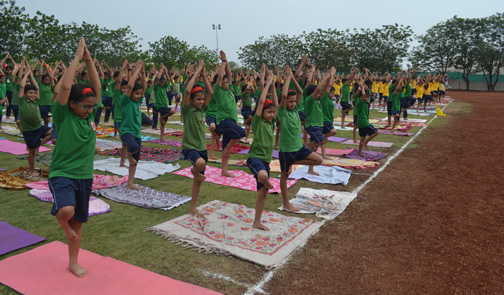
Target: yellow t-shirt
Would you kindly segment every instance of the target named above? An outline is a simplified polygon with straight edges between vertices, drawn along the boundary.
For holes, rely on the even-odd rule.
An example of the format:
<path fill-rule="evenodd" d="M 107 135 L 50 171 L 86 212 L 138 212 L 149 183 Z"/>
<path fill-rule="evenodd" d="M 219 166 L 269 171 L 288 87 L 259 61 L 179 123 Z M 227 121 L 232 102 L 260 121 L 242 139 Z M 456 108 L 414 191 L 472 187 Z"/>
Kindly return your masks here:
<path fill-rule="evenodd" d="M 378 84 L 375 80 L 372 84 L 372 93 L 377 93 L 379 88 L 379 82 Z"/>
<path fill-rule="evenodd" d="M 416 88 L 416 84 L 417 84 L 415 79 L 411 79 L 410 82 L 411 87 L 412 89 Z"/>
<path fill-rule="evenodd" d="M 336 95 L 341 95 L 341 91 L 342 83 L 340 80 L 340 83 L 334 83 L 333 86 L 335 90 L 334 93 Z"/>
<path fill-rule="evenodd" d="M 419 98 L 423 98 L 424 88 L 423 84 L 421 85 L 417 85 L 416 88 L 416 97 Z"/>
<path fill-rule="evenodd" d="M 389 86 L 391 85 L 391 81 L 390 83 L 384 83 L 383 97 L 384 96 L 388 96 L 390 95 L 389 90 Z"/>
<path fill-rule="evenodd" d="M 439 83 L 439 90 L 441 91 L 445 91 L 446 89 L 446 88 L 444 83 Z"/>
<path fill-rule="evenodd" d="M 382 93 L 383 95 L 385 87 L 385 83 L 380 81 L 379 84 L 379 93 Z"/>

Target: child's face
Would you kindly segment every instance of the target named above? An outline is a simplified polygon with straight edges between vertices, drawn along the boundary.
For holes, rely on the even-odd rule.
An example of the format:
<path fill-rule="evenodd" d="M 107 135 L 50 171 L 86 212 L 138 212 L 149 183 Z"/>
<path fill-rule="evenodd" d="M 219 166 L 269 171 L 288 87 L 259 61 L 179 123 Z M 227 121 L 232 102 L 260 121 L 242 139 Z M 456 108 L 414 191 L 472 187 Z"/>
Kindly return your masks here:
<path fill-rule="evenodd" d="M 229 88 L 229 82 L 227 78 L 224 78 L 222 82 L 222 89 L 224 90 L 228 90 Z"/>
<path fill-rule="evenodd" d="M 288 96 L 287 99 L 286 107 L 289 111 L 293 111 L 295 108 L 297 104 L 297 96 L 295 95 L 290 95 L 292 96 Z"/>
<path fill-rule="evenodd" d="M 5 71 L 6 74 L 9 75 L 12 73 L 12 69 L 11 68 L 7 68 Z"/>
<path fill-rule="evenodd" d="M 32 101 L 36 99 L 37 97 L 37 91 L 33 90 L 28 90 L 25 94 L 26 98 Z"/>
<path fill-rule="evenodd" d="M 39 71 L 37 70 L 36 69 L 33 73 L 34 76 L 37 77 L 40 75 Z"/>
<path fill-rule="evenodd" d="M 50 77 L 45 77 L 43 80 L 43 84 L 48 85 L 50 84 Z"/>
<path fill-rule="evenodd" d="M 159 81 L 159 85 L 162 86 L 164 86 L 165 82 L 165 80 L 163 79 Z"/>
<path fill-rule="evenodd" d="M 104 74 L 104 80 L 108 80 L 110 77 L 110 75 L 108 74 Z"/>
<path fill-rule="evenodd" d="M 330 90 L 329 95 L 331 97 L 333 97 L 335 92 L 335 90 Z"/>
<path fill-rule="evenodd" d="M 1 76 L 0 77 L 0 83 L 4 83 L 5 79 L 5 75 Z"/>
<path fill-rule="evenodd" d="M 205 101 L 205 94 L 202 92 L 198 92 L 197 94 L 196 92 L 194 98 L 191 98 L 190 101 L 191 105 L 196 108 L 200 109 L 203 105 Z"/>
<path fill-rule="evenodd" d="M 125 91 L 126 91 L 128 86 L 126 85 L 122 85 L 120 89 L 121 94 L 125 93 Z"/>
<path fill-rule="evenodd" d="M 361 100 L 364 102 L 367 102 L 368 101 L 370 96 L 367 94 L 365 94 L 361 96 Z"/>
<path fill-rule="evenodd" d="M 264 119 L 269 122 L 270 122 L 274 119 L 275 115 L 275 107 L 268 107 L 268 108 L 263 110 L 262 115 L 263 119 Z"/>
<path fill-rule="evenodd" d="M 138 89 L 133 91 L 132 90 L 131 96 L 131 100 L 135 101 L 135 102 L 139 100 L 142 96 L 142 89 Z"/>
<path fill-rule="evenodd" d="M 70 107 L 74 114 L 79 117 L 83 119 L 84 119 L 88 118 L 91 113 L 93 112 L 93 108 L 96 103 L 96 98 L 92 96 L 89 96 L 79 102 L 72 100 L 70 102 Z"/>

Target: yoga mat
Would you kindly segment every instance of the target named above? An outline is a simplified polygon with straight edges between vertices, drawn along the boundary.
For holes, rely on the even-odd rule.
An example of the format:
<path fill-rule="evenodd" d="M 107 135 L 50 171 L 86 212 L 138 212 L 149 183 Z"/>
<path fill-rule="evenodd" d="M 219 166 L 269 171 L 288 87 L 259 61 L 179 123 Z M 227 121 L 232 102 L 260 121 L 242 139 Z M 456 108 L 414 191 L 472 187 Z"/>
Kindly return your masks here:
<path fill-rule="evenodd" d="M 13 251 L 35 244 L 45 240 L 45 238 L 40 237 L 24 230 L 13 226 L 5 222 L 0 221 L 0 256 Z"/>
<path fill-rule="evenodd" d="M 289 178 L 300 179 L 302 178 L 312 182 L 332 184 L 339 184 L 346 185 L 348 182 L 352 173 L 351 170 L 349 170 L 335 166 L 314 166 L 314 171 L 320 174 L 319 176 L 313 175 L 307 173 L 309 168 L 310 167 L 306 166 L 296 170 L 289 175 Z"/>
<path fill-rule="evenodd" d="M 21 155 L 28 154 L 27 148 L 25 144 L 9 141 L 11 140 L 3 139 L 5 140 L 0 140 L 0 152 L 3 152 L 12 154 L 17 155 Z M 42 146 L 39 148 L 39 152 L 42 152 L 49 151 L 51 150 L 47 148 Z"/>
<path fill-rule="evenodd" d="M 392 146 L 393 144 L 394 143 L 386 142 L 370 141 L 368 144 L 368 146 L 377 147 L 382 147 L 387 148 Z M 342 144 L 359 145 L 359 142 L 355 143 L 354 143 L 352 139 L 345 140 L 347 141 L 342 142 Z"/>
<path fill-rule="evenodd" d="M 92 189 L 96 190 L 99 189 L 104 189 L 126 184 L 128 180 L 128 176 L 120 177 L 113 175 L 104 175 L 94 174 L 93 177 Z M 34 182 L 26 184 L 27 187 L 35 189 L 49 190 L 48 181 L 37 181 L 39 182 Z"/>
<path fill-rule="evenodd" d="M 348 205 L 358 194 L 347 192 L 335 191 L 322 189 L 318 190 L 309 188 L 300 188 L 294 199 L 289 202 L 301 211 L 293 212 L 295 213 L 314 214 L 318 217 L 328 220 L 332 220 L 342 213 Z M 289 210 L 284 209 L 282 204 L 278 209 L 287 211 Z"/>
<path fill-rule="evenodd" d="M 372 169 L 376 167 L 380 163 L 376 162 L 359 159 L 342 158 L 334 157 L 329 157 L 332 159 L 324 159 L 322 163 L 322 165 L 327 166 L 336 166 L 349 169 Z"/>
<path fill-rule="evenodd" d="M 158 135 L 160 135 L 160 130 L 155 130 L 151 128 L 147 128 L 145 129 L 141 129 L 142 134 L 143 132 Z M 165 133 L 168 132 L 173 132 L 180 131 L 182 130 L 170 128 L 165 128 Z"/>
<path fill-rule="evenodd" d="M 98 190 L 93 190 L 94 193 L 116 202 L 123 203 L 150 209 L 159 209 L 168 210 L 179 206 L 191 200 L 191 197 L 183 196 L 169 192 L 158 191 L 148 187 L 137 185 L 143 189 L 141 190 L 130 190 L 126 189 L 126 185 L 121 185 L 110 188 Z"/>
<path fill-rule="evenodd" d="M 236 143 L 231 149 L 231 153 L 238 153 L 246 151 L 247 154 L 250 149 L 250 146 L 246 146 L 241 144 Z M 208 143 L 207 145 L 207 149 L 208 151 L 211 147 Z M 217 150 L 217 145 L 215 145 L 215 150 Z M 220 147 L 222 150 L 222 143 Z"/>
<path fill-rule="evenodd" d="M 281 173 L 281 169 L 280 162 L 279 160 L 274 160 L 270 162 L 270 172 L 272 172 Z M 300 168 L 305 166 L 306 165 L 301 165 L 293 164 L 292 166 L 291 164 L 292 170 L 293 171 L 294 171 Z"/>
<path fill-rule="evenodd" d="M 347 155 L 354 150 L 352 149 L 340 149 L 326 148 L 326 154 L 331 155 L 343 157 Z M 322 153 L 322 149 L 319 147 L 317 151 L 317 153 Z"/>
<path fill-rule="evenodd" d="M 107 140 L 99 138 L 96 139 L 96 143 L 102 152 L 103 151 L 108 150 L 112 150 L 117 148 L 121 148 L 122 147 L 122 143 L 120 141 L 108 140 Z"/>
<path fill-rule="evenodd" d="M 2 130 L 0 130 L 2 132 L 6 134 L 12 135 L 14 136 L 18 136 L 22 137 L 22 135 L 20 131 L 15 127 L 7 125 L 3 124 L 5 125 L 2 125 Z"/>
<path fill-rule="evenodd" d="M 352 150 L 347 156 L 347 158 L 359 160 L 374 161 L 380 160 L 388 155 L 389 154 L 375 151 L 361 151 L 364 156 L 364 157 L 359 156 L 358 154 L 358 150 Z"/>
<path fill-rule="evenodd" d="M 161 145 L 165 145 L 177 147 L 181 147 L 182 145 L 182 141 L 174 140 L 164 140 L 157 139 L 148 141 L 149 142 Z"/>
<path fill-rule="evenodd" d="M 180 149 L 170 149 L 156 148 L 152 148 L 145 146 L 141 146 L 140 157 L 140 161 L 155 161 L 163 163 L 168 162 L 173 162 L 178 160 L 182 158 L 182 154 Z M 120 156 L 121 151 L 120 147 L 109 151 L 101 152 L 102 155 Z"/>
<path fill-rule="evenodd" d="M 170 173 L 181 168 L 179 164 L 174 165 L 170 164 L 166 164 L 153 161 L 140 161 L 137 165 L 135 176 L 136 179 L 146 180 L 155 178 L 166 173 Z M 119 167 L 120 162 L 120 158 L 109 158 L 104 160 L 94 161 L 94 169 L 96 170 L 107 171 L 119 175 L 128 175 L 130 169 L 123 167 Z"/>
<path fill-rule="evenodd" d="M 206 166 L 205 174 L 206 178 L 205 182 L 208 182 L 241 189 L 252 191 L 257 191 L 256 186 L 256 181 L 253 175 L 247 173 L 247 172 L 239 170 L 230 170 L 228 171 L 236 177 L 233 178 L 221 176 L 222 169 L 210 166 Z M 270 176 L 270 182 L 273 184 L 274 188 L 269 190 L 268 193 L 279 193 L 281 192 L 279 179 L 271 178 Z M 193 178 L 191 171 L 190 171 L 192 167 L 189 167 L 173 173 L 173 174 Z M 287 180 L 287 187 L 290 187 L 296 183 L 296 180 Z"/>
<path fill-rule="evenodd" d="M 49 171 L 45 169 L 35 168 L 40 175 L 41 176 L 33 177 L 28 174 L 29 168 L 27 167 L 21 167 L 14 170 L 0 172 L 0 188 L 5 188 L 9 190 L 19 190 L 28 188 L 24 185 L 35 181 L 46 180 L 49 175 Z"/>
<path fill-rule="evenodd" d="M 414 135 L 414 133 L 404 132 L 395 131 L 391 130 L 378 129 L 378 133 L 381 134 L 393 135 L 400 136 L 410 136 Z"/>
<path fill-rule="evenodd" d="M 86 294 L 201 294 L 219 294 L 219 293 L 194 285 L 175 280 L 146 270 L 141 268 L 109 257 L 104 257 L 83 249 L 79 250 L 79 264 L 89 272 L 85 278 L 78 278 L 67 270 L 68 258 L 68 246 L 62 242 L 56 241 L 41 246 L 34 249 L 0 261 L 0 282 L 23 294 L 51 295 Z"/>
<path fill-rule="evenodd" d="M 88 216 L 99 215 L 111 211 L 110 205 L 103 201 L 93 196 L 90 196 L 89 208 L 88 212 Z M 51 192 L 47 189 L 48 190 L 40 189 L 30 189 L 30 195 L 42 201 L 47 202 L 54 202 L 53 196 Z"/>
<path fill-rule="evenodd" d="M 347 140 L 348 140 L 348 138 L 338 137 L 328 137 L 328 140 L 332 142 L 343 142 Z"/>
<path fill-rule="evenodd" d="M 114 133 L 114 128 L 112 128 L 98 127 L 96 130 L 96 137 L 99 138 L 108 137 L 112 137 Z"/>
<path fill-rule="evenodd" d="M 235 160 L 229 159 L 228 161 L 228 165 L 230 165 L 242 167 L 246 167 L 246 160 Z M 209 159 L 208 162 L 220 164 L 222 164 L 222 159 Z"/>
<path fill-rule="evenodd" d="M 181 242 L 186 243 L 208 253 L 213 253 L 233 255 L 269 268 L 273 268 L 280 264 L 286 257 L 318 230 L 322 223 L 306 219 L 286 216 L 270 211 L 263 211 L 261 221 L 271 231 L 264 231 L 252 228 L 255 210 L 241 205 L 215 200 L 197 208 L 205 215 L 202 219 L 188 214 L 146 229 L 169 239 L 173 242 Z"/>

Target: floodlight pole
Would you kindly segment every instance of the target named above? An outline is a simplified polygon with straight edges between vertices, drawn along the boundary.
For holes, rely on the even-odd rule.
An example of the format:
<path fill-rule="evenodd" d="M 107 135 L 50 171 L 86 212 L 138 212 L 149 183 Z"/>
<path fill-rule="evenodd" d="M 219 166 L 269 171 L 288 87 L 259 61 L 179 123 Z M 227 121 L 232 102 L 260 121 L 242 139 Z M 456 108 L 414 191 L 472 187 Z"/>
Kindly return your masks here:
<path fill-rule="evenodd" d="M 219 24 L 217 25 L 213 24 L 212 27 L 212 29 L 216 31 L 216 40 L 217 50 L 217 54 L 219 57 L 219 53 L 218 38 L 218 30 L 221 30 L 221 25 Z"/>

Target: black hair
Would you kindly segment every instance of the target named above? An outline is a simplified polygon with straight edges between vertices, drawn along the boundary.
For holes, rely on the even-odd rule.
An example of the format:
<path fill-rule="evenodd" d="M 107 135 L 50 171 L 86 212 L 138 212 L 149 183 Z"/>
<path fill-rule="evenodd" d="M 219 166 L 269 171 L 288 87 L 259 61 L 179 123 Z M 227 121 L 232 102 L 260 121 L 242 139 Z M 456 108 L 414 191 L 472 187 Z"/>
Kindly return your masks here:
<path fill-rule="evenodd" d="M 81 77 L 84 76 L 88 75 L 87 74 L 87 72 L 86 71 L 82 71 L 81 73 Z"/>
<path fill-rule="evenodd" d="M 202 85 L 198 84 L 194 84 L 193 87 L 193 89 L 197 87 L 201 87 L 202 89 L 193 93 L 190 94 L 190 99 L 193 99 L 197 93 L 204 93 L 204 89 Z"/>
<path fill-rule="evenodd" d="M 42 81 L 47 78 L 51 78 L 50 77 L 48 74 L 44 74 L 43 76 L 42 74 Z"/>
<path fill-rule="evenodd" d="M 128 85 L 128 81 L 124 79 L 121 81 L 121 86 L 125 86 Z"/>
<path fill-rule="evenodd" d="M 140 90 L 143 89 L 143 86 L 137 82 L 136 81 L 133 87 L 132 91 Z"/>
<path fill-rule="evenodd" d="M 346 78 L 344 78 L 340 81 L 342 81 L 342 83 L 346 83 L 348 79 Z"/>
<path fill-rule="evenodd" d="M 336 88 L 332 87 L 331 86 L 330 91 L 335 91 L 335 89 Z"/>
<path fill-rule="evenodd" d="M 6 67 L 6 70 L 13 70 L 13 67 L 9 65 L 9 66 Z"/>
<path fill-rule="evenodd" d="M 287 97 L 291 96 L 295 96 L 298 94 L 293 90 L 289 90 L 287 94 Z"/>
<path fill-rule="evenodd" d="M 219 76 L 220 75 L 215 75 L 213 80 L 212 83 L 215 84 L 216 83 Z M 228 78 L 227 75 L 223 75 L 223 79 L 222 77 L 223 80 Z"/>
<path fill-rule="evenodd" d="M 96 94 L 93 88 L 87 84 L 77 83 L 78 84 L 73 84 L 70 92 L 69 99 L 72 100 L 80 102 L 84 100 L 85 98 L 90 97 L 96 97 Z M 82 93 L 86 88 L 91 88 L 89 89 L 93 90 L 83 95 Z"/>
<path fill-rule="evenodd" d="M 308 87 L 306 94 L 307 97 L 311 95 L 315 90 L 317 87 L 318 86 L 314 84 L 310 84 Z"/>
<path fill-rule="evenodd" d="M 115 71 L 113 75 L 114 79 L 115 78 L 119 77 L 120 72 L 119 71 Z"/>
<path fill-rule="evenodd" d="M 241 90 L 242 92 L 246 92 L 244 91 L 246 90 L 248 85 L 247 84 L 243 84 L 245 85 L 242 85 Z"/>
<path fill-rule="evenodd" d="M 37 91 L 37 87 L 34 85 L 25 85 L 24 89 L 25 95 L 28 91 L 32 90 Z"/>

